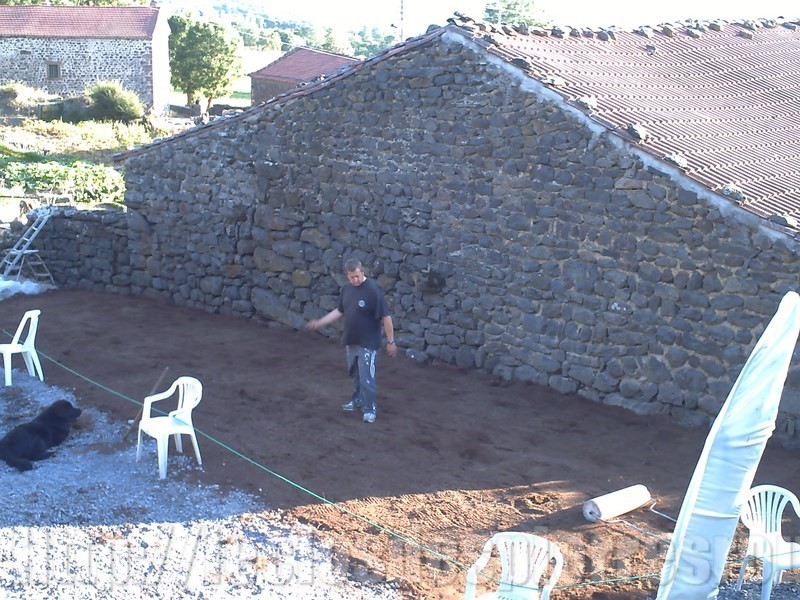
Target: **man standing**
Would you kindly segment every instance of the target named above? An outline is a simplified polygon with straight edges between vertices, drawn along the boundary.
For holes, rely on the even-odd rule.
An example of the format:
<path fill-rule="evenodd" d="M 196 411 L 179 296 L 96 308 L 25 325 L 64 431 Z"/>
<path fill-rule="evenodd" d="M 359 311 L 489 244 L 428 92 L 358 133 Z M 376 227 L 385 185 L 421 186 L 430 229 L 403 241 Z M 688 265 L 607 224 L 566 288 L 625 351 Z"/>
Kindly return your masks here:
<path fill-rule="evenodd" d="M 348 259 L 344 266 L 348 282 L 342 288 L 337 307 L 321 318 L 308 322 L 307 329 L 316 330 L 329 324 L 344 316 L 344 327 L 342 342 L 346 349 L 349 373 L 353 381 L 354 392 L 350 401 L 341 407 L 346 411 L 352 411 L 358 408 L 363 412 L 363 422 L 372 423 L 376 420 L 376 397 L 377 393 L 376 374 L 377 352 L 381 345 L 381 324 L 387 339 L 386 351 L 392 358 L 397 353 L 394 338 L 393 321 L 382 291 L 376 282 L 366 278 L 360 261 L 356 259 Z"/>

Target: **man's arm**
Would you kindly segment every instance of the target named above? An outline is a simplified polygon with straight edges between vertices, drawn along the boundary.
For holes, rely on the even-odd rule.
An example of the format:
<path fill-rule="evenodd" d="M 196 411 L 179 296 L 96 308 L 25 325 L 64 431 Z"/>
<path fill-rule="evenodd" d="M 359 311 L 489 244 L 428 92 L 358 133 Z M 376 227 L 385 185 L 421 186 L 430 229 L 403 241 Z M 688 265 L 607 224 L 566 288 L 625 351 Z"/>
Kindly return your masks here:
<path fill-rule="evenodd" d="M 332 323 L 341 317 L 344 314 L 336 308 L 331 311 L 327 314 L 319 319 L 313 320 L 308 322 L 306 328 L 310 330 L 317 330 L 323 327 Z"/>
<path fill-rule="evenodd" d="M 396 354 L 397 348 L 394 337 L 394 331 L 392 317 L 389 315 L 382 317 L 382 322 L 387 341 L 387 353 L 392 357 Z"/>

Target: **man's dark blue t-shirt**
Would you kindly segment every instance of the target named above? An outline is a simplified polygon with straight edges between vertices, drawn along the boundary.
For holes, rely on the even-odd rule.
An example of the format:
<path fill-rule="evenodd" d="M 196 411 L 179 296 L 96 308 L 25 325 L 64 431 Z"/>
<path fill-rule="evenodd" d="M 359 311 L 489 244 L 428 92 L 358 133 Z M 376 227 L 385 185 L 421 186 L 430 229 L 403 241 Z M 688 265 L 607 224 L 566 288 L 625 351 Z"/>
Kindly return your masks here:
<path fill-rule="evenodd" d="M 361 346 L 373 350 L 378 350 L 381 345 L 381 330 L 382 318 L 391 314 L 386 303 L 383 293 L 379 286 L 372 279 L 365 279 L 361 286 L 355 286 L 348 282 L 342 288 L 337 309 L 344 314 L 344 330 L 342 340 L 343 345 Z"/>

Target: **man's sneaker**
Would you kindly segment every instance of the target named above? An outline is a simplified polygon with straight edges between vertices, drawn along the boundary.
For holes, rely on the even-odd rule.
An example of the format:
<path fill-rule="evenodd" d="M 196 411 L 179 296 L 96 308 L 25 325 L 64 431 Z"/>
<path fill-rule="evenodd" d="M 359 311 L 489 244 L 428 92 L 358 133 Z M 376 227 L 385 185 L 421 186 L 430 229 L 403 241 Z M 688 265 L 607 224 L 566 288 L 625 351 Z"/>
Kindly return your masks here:
<path fill-rule="evenodd" d="M 356 409 L 356 405 L 354 401 L 352 399 L 351 401 L 347 403 L 342 405 L 342 409 L 345 411 L 353 411 Z"/>
<path fill-rule="evenodd" d="M 376 418 L 376 414 L 373 412 L 367 412 L 363 414 L 363 421 L 366 423 L 371 423 L 375 422 Z"/>

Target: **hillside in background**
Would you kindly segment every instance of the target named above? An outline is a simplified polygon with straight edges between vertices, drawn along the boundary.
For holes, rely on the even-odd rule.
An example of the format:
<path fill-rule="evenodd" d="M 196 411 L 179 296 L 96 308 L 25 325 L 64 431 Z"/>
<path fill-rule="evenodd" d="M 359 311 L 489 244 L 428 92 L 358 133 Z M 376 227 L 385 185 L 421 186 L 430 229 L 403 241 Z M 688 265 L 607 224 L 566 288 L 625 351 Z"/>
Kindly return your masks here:
<path fill-rule="evenodd" d="M 319 23 L 282 19 L 270 13 L 270 9 L 255 0 L 238 0 L 234 2 L 225 2 L 221 0 L 161 0 L 162 9 L 170 15 L 182 13 L 189 14 L 196 18 L 216 22 L 231 27 L 239 34 L 245 47 L 268 51 L 280 50 L 284 53 L 301 46 L 320 49 L 347 56 L 366 58 L 376 54 L 399 41 L 397 30 L 383 31 L 377 28 L 364 26 L 357 31 L 345 31 Z M 260 68 L 263 64 L 254 67 Z"/>
<path fill-rule="evenodd" d="M 236 0 L 236 2 L 228 2 L 221 0 L 159 0 L 158 5 L 171 14 L 182 12 L 188 13 L 226 23 L 238 21 L 250 22 L 265 28 L 293 29 L 302 23 L 276 18 L 263 3 L 255 0 Z"/>

